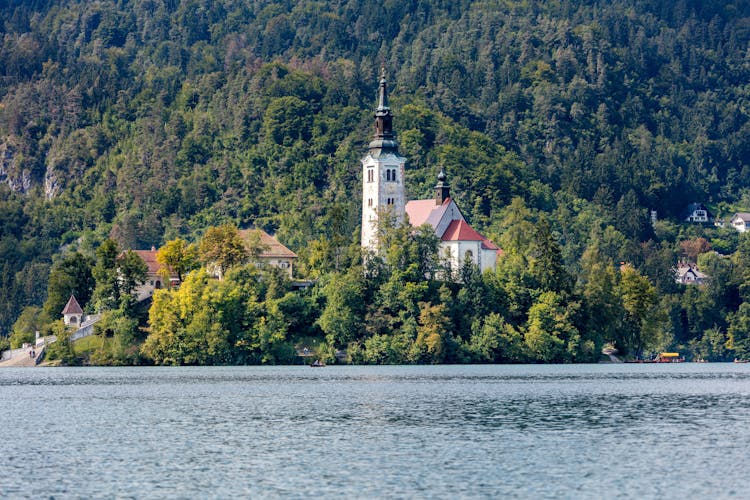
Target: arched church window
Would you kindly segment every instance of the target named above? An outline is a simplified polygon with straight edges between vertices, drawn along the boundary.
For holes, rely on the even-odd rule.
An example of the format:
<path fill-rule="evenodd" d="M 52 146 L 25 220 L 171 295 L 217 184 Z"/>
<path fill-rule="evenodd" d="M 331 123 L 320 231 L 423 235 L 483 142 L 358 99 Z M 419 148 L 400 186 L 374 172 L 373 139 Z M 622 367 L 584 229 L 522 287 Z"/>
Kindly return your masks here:
<path fill-rule="evenodd" d="M 467 250 L 465 253 L 464 258 L 465 261 L 472 261 L 472 263 L 474 259 L 473 253 L 471 250 Z"/>
<path fill-rule="evenodd" d="M 373 202 L 372 198 L 369 198 L 368 201 L 368 206 L 372 208 Z"/>
<path fill-rule="evenodd" d="M 367 174 L 367 181 L 371 183 L 372 182 L 374 181 L 374 173 L 373 169 L 368 169 Z"/>
<path fill-rule="evenodd" d="M 389 182 L 393 182 L 397 181 L 397 169 L 393 168 L 386 168 L 385 173 L 386 171 L 386 181 Z"/>

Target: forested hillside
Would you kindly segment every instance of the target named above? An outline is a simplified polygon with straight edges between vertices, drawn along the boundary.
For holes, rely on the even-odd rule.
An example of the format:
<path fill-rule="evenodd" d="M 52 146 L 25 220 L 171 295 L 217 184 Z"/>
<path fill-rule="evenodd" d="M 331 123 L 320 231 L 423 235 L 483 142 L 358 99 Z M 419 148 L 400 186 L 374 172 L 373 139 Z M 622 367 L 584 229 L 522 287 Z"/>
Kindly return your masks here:
<path fill-rule="evenodd" d="M 750 4 L 744 1 L 704 2 L 693 0 L 536 1 L 446 0 L 411 1 L 73 0 L 0 0 L 0 334 L 8 334 L 24 306 L 42 306 L 48 298 L 48 280 L 77 254 L 93 267 L 97 249 L 110 237 L 123 249 L 158 247 L 178 237 L 196 243 L 208 227 L 226 224 L 263 227 L 300 255 L 299 275 L 320 279 L 316 301 L 319 312 L 333 299 L 323 291 L 335 276 L 356 275 L 361 157 L 370 138 L 379 66 L 386 67 L 400 148 L 407 160 L 407 186 L 412 197 L 428 196 L 441 164 L 448 172 L 456 200 L 474 225 L 507 250 L 496 274 L 497 308 L 454 311 L 451 329 L 458 343 L 486 331 L 487 317 L 522 336 L 548 321 L 573 328 L 558 334 L 573 343 L 571 331 L 585 332 L 595 349 L 620 334 L 598 330 L 597 320 L 611 314 L 633 327 L 639 306 L 660 312 L 649 320 L 653 348 L 691 345 L 697 356 L 733 356 L 750 333 L 750 242 L 732 230 L 681 223 L 680 214 L 689 202 L 703 202 L 721 218 L 750 207 Z M 398 319 L 373 327 L 375 310 L 360 311 L 362 336 L 336 342 L 372 339 L 403 327 L 405 315 L 430 317 L 429 308 L 399 311 L 380 305 L 379 313 Z M 675 284 L 671 270 L 680 258 L 698 262 L 714 277 L 706 287 L 686 289 Z M 617 311 L 606 301 L 607 279 L 618 286 Z M 545 360 L 591 359 L 572 348 L 569 356 L 530 357 Z M 440 307 L 436 287 L 419 302 Z M 635 297 L 648 295 L 654 290 L 652 302 L 634 303 Z M 371 287 L 383 287 L 393 277 L 383 277 Z M 314 323 L 327 334 L 324 315 Z M 660 221 L 650 224 L 649 210 L 655 210 Z M 611 274 L 620 261 L 631 265 Z M 496 352 L 485 359 L 506 359 Z"/>

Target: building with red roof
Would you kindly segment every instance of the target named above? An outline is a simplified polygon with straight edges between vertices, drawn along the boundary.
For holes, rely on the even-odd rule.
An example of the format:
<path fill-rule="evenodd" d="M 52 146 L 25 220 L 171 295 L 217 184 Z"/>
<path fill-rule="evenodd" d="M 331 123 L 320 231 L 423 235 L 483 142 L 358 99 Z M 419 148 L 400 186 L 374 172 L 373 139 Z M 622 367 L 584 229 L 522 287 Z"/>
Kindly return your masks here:
<path fill-rule="evenodd" d="M 378 104 L 375 114 L 375 134 L 362 161 L 362 208 L 361 245 L 366 259 L 379 253 L 379 227 L 381 217 L 388 216 L 395 225 L 401 223 L 406 215 L 411 225 L 417 227 L 427 224 L 431 226 L 439 239 L 443 257 L 453 271 L 460 269 L 468 259 L 482 270 L 495 269 L 497 257 L 502 251 L 484 236 L 477 232 L 468 224 L 456 203 L 450 197 L 450 187 L 446 182 L 446 175 L 441 169 L 435 189 L 435 197 L 431 199 L 406 201 L 405 188 L 405 169 L 406 159 L 400 155 L 393 127 L 393 116 L 389 107 L 386 81 L 384 71 L 379 80 Z"/>
<path fill-rule="evenodd" d="M 154 290 L 158 289 L 165 288 L 165 276 L 169 279 L 169 287 L 179 286 L 179 280 L 176 273 L 163 271 L 164 267 L 157 261 L 156 256 L 158 252 L 154 246 L 149 250 L 130 250 L 143 260 L 147 267 L 147 271 L 146 280 L 136 288 L 136 300 L 140 302 L 153 295 Z M 124 256 L 126 252 L 124 252 L 119 255 Z"/>
<path fill-rule="evenodd" d="M 489 269 L 494 270 L 496 266 L 497 256 L 502 254 L 502 250 L 484 236 L 472 228 L 465 219 L 458 206 L 450 197 L 450 187 L 446 182 L 446 174 L 441 170 L 435 190 L 435 198 L 420 200 L 413 200 L 406 203 L 406 214 L 411 225 L 417 227 L 427 224 L 433 228 L 437 237 L 441 240 L 440 247 L 444 259 L 454 271 L 460 269 L 464 264 L 468 260 L 484 271 Z"/>

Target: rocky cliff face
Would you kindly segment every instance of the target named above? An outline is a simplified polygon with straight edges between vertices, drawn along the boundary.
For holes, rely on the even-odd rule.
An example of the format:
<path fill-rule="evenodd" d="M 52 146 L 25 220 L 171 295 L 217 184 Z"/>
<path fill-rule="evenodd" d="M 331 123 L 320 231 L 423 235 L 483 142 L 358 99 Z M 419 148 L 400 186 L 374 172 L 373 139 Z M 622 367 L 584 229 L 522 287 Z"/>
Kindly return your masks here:
<path fill-rule="evenodd" d="M 0 183 L 4 183 L 8 185 L 12 191 L 26 193 L 31 189 L 32 185 L 31 173 L 19 165 L 19 156 L 17 153 L 17 148 L 13 143 L 11 139 L 0 143 Z"/>

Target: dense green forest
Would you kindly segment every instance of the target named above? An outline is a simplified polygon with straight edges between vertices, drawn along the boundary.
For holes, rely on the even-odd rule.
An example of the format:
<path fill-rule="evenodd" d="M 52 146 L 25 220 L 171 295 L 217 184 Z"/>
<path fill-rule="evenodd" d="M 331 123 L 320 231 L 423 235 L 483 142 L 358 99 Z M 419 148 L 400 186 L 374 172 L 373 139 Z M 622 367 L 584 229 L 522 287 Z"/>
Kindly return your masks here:
<path fill-rule="evenodd" d="M 531 1 L 474 0 L 379 1 L 107 0 L 0 0 L 0 336 L 28 334 L 30 319 L 54 321 L 69 291 L 75 291 L 87 311 L 109 309 L 107 328 L 138 344 L 150 335 L 138 353 L 121 348 L 116 362 L 224 363 L 288 361 L 296 337 L 320 339 L 324 358 L 345 347 L 353 362 L 514 361 L 592 361 L 606 342 L 633 357 L 672 347 L 709 360 L 750 356 L 750 238 L 731 229 L 683 223 L 680 215 L 689 202 L 703 202 L 720 218 L 750 207 L 750 5 L 745 1 L 703 2 L 695 0 Z M 360 159 L 370 138 L 379 66 L 386 67 L 401 153 L 407 157 L 407 188 L 412 199 L 429 196 L 440 165 L 449 173 L 454 197 L 471 223 L 506 250 L 496 273 L 482 276 L 467 268 L 452 280 L 425 279 L 434 244 L 424 235 L 393 227 L 381 267 L 363 271 L 358 250 L 360 211 Z M 297 276 L 317 280 L 308 292 L 292 292 L 281 277 L 239 266 L 219 284 L 197 271 L 187 277 L 184 287 L 155 298 L 149 321 L 112 279 L 117 250 L 160 247 L 169 241 L 200 242 L 208 228 L 225 225 L 263 227 L 300 255 Z M 677 286 L 671 270 L 680 259 L 696 263 L 710 278 L 705 286 Z M 213 313 L 192 317 L 176 304 L 202 295 Z M 194 340 L 171 352 L 166 338 L 174 329 Z M 175 307 L 169 324 L 158 315 Z"/>

